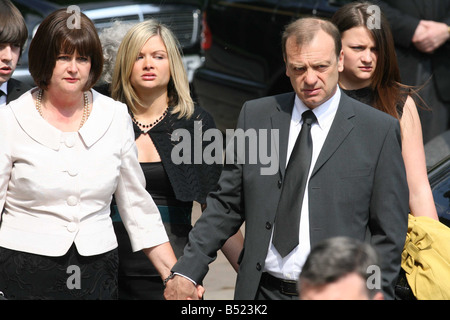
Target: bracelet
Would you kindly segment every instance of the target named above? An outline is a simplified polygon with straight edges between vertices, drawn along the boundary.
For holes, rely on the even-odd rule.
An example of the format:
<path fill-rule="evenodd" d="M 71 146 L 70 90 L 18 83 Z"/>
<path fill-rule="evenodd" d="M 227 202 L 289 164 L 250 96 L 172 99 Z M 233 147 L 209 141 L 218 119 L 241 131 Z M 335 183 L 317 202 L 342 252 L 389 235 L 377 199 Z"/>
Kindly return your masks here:
<path fill-rule="evenodd" d="M 167 282 L 173 278 L 175 277 L 175 273 L 172 272 L 167 278 L 163 280 L 163 284 L 165 288 L 167 283 Z"/>

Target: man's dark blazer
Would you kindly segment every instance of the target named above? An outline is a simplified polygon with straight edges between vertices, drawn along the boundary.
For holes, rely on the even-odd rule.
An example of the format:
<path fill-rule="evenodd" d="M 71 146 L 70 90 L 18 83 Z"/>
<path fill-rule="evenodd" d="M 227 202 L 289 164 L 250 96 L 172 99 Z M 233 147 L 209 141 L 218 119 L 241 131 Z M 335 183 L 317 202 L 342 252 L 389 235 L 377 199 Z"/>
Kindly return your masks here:
<path fill-rule="evenodd" d="M 450 77 L 448 76 L 450 71 L 450 42 L 448 41 L 440 48 L 430 55 L 419 51 L 412 43 L 412 39 L 420 20 L 428 20 L 445 23 L 450 26 L 450 0 L 386 0 L 384 1 L 376 1 L 380 6 L 390 23 L 396 46 L 399 63 L 401 70 L 402 82 L 409 85 L 419 85 L 416 83 L 417 75 L 417 66 L 419 62 L 427 59 L 431 59 L 432 69 L 438 94 L 443 101 L 450 101 Z"/>
<path fill-rule="evenodd" d="M 311 176 L 309 186 L 310 233 L 311 247 L 326 238 L 336 236 L 348 236 L 362 240 L 366 240 L 367 230 L 371 233 L 370 241 L 379 252 L 382 259 L 382 286 L 387 298 L 394 298 L 394 283 L 400 269 L 401 254 L 406 238 L 409 194 L 401 151 L 401 139 L 398 121 L 392 117 L 350 98 L 343 93 L 335 118 Z M 183 255 L 172 270 L 183 274 L 200 283 L 208 270 L 208 264 L 214 260 L 217 252 L 228 238 L 236 232 L 245 220 L 245 238 L 244 249 L 240 257 L 240 264 L 235 291 L 235 299 L 243 300 L 255 298 L 266 258 L 285 171 L 289 130 L 295 94 L 290 93 L 247 102 L 243 107 L 238 123 L 238 129 L 255 129 L 279 129 L 279 142 L 275 141 L 275 149 L 279 157 L 279 168 L 274 175 L 262 175 L 260 169 L 268 166 L 260 163 L 230 164 L 226 162 L 216 191 L 210 193 L 207 200 L 207 207 L 191 232 Z"/>
<path fill-rule="evenodd" d="M 8 80 L 7 87 L 8 92 L 7 97 L 7 104 L 14 100 L 18 98 L 24 93 L 33 88 L 29 85 L 23 82 L 10 78 L 12 79 Z"/>

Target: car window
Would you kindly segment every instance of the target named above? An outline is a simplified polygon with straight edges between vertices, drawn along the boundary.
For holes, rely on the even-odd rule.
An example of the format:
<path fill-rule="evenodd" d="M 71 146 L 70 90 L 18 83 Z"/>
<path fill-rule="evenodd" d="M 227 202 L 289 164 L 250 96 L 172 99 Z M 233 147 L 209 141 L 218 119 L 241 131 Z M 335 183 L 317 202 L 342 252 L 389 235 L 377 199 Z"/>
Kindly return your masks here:
<path fill-rule="evenodd" d="M 71 1 L 65 0 L 52 0 L 51 2 L 60 6 L 65 7 L 69 5 L 79 5 L 89 3 L 94 3 L 111 2 L 111 0 L 69 0 Z M 176 3 L 183 4 L 196 4 L 200 5 L 202 2 L 202 0 L 180 0 Z M 151 4 L 165 4 L 166 1 L 156 0 L 147 0 L 146 3 Z"/>
<path fill-rule="evenodd" d="M 338 7 L 342 6 L 351 2 L 353 2 L 353 0 L 327 0 L 328 4 L 334 6 L 338 6 Z"/>
<path fill-rule="evenodd" d="M 107 2 L 109 0 L 97 0 L 93 1 L 85 0 L 69 0 L 71 1 L 63 0 L 52 0 L 51 2 L 55 4 L 59 5 L 63 7 L 66 7 L 70 5 L 76 5 L 83 4 L 88 2 L 92 3 L 93 2 L 99 3 L 103 2 Z"/>
<path fill-rule="evenodd" d="M 450 227 L 450 172 L 445 175 L 443 179 L 432 188 L 433 195 L 435 202 L 438 215 L 441 221 L 445 224 Z"/>

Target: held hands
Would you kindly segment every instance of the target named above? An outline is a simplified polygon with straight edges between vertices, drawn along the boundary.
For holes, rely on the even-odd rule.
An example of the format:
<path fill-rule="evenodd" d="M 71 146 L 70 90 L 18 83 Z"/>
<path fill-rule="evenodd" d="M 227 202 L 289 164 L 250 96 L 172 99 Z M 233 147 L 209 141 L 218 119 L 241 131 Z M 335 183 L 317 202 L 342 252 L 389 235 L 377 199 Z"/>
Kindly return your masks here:
<path fill-rule="evenodd" d="M 194 283 L 187 279 L 181 276 L 177 275 L 167 282 L 165 291 L 164 292 L 164 296 L 166 300 L 197 300 L 201 299 L 205 291 L 205 289 L 200 285 L 194 285 Z"/>
<path fill-rule="evenodd" d="M 426 53 L 433 53 L 437 49 L 442 46 L 445 42 L 449 40 L 450 36 L 449 30 L 448 26 L 444 23 L 437 22 L 426 20 L 421 20 L 417 28 L 412 40 L 413 43 L 419 51 Z"/>

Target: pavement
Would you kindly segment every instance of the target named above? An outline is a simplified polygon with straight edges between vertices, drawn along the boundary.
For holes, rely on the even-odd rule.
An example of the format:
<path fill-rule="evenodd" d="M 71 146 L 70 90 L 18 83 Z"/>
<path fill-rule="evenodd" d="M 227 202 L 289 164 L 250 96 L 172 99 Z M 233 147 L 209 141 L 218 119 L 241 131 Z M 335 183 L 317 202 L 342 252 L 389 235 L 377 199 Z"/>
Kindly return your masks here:
<path fill-rule="evenodd" d="M 210 269 L 204 280 L 204 287 L 205 289 L 204 300 L 233 300 L 236 277 L 237 274 L 232 267 L 221 251 L 219 250 L 217 258 L 214 262 L 209 265 Z M 193 217 L 193 224 L 201 214 L 200 205 L 194 202 Z"/>

